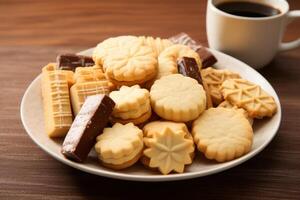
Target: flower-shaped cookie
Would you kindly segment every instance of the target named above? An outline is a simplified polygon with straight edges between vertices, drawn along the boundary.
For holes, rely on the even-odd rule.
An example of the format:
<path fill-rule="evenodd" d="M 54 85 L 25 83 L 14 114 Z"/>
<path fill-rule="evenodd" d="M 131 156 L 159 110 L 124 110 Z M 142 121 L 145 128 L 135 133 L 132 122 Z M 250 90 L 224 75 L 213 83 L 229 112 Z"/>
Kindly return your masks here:
<path fill-rule="evenodd" d="M 221 89 L 224 98 L 232 104 L 245 109 L 251 117 L 258 118 L 262 118 L 266 116 L 270 117 L 276 112 L 277 108 L 274 98 L 265 92 L 260 86 L 243 79 L 229 79 L 222 83 Z"/>
<path fill-rule="evenodd" d="M 103 64 L 104 59 L 113 51 L 116 49 L 121 48 L 126 45 L 134 43 L 141 43 L 138 38 L 139 37 L 133 36 L 117 36 L 119 37 L 115 37 L 109 38 L 98 44 L 95 49 L 93 53 L 93 59 L 96 65 L 98 66 L 102 66 Z"/>
<path fill-rule="evenodd" d="M 157 59 L 151 47 L 142 45 L 139 43 L 132 43 L 134 44 L 122 46 L 122 48 L 117 48 L 105 58 L 104 63 L 104 67 L 106 75 L 108 78 L 118 85 L 132 85 L 145 82 L 150 79 L 156 76 L 157 72 Z"/>
<path fill-rule="evenodd" d="M 202 87 L 196 80 L 189 77 L 186 77 L 180 74 L 174 74 L 172 75 L 165 76 L 155 82 L 152 86 L 150 92 L 151 105 L 155 112 L 161 117 L 165 119 L 180 122 L 185 122 L 196 119 L 204 110 L 206 106 L 206 96 L 205 92 Z"/>
<path fill-rule="evenodd" d="M 174 131 L 170 128 L 166 128 L 161 132 L 156 132 L 152 137 L 148 138 L 144 138 L 146 148 L 143 155 L 149 158 L 149 167 L 154 168 L 158 168 L 161 173 L 166 175 L 173 171 L 180 173 L 183 173 L 185 165 L 192 163 L 191 153 L 195 152 L 194 151 L 194 145 L 192 140 L 185 138 L 186 132 L 182 131 Z"/>
<path fill-rule="evenodd" d="M 137 118 L 151 109 L 150 105 L 149 96 L 149 91 L 145 89 L 141 89 L 139 85 L 135 85 L 130 87 L 126 86 L 122 86 L 119 91 L 114 91 L 109 94 L 110 98 L 112 98 L 116 104 L 116 105 L 113 112 L 113 116 L 116 117 L 123 119 Z"/>
<path fill-rule="evenodd" d="M 139 128 L 135 126 L 131 123 L 124 125 L 117 123 L 111 128 L 105 128 L 102 134 L 97 137 L 97 142 L 95 146 L 95 149 L 98 154 L 98 157 L 103 164 L 108 167 L 115 169 L 121 169 L 126 168 L 134 164 L 139 158 L 141 154 L 143 147 L 143 132 Z"/>
<path fill-rule="evenodd" d="M 219 162 L 223 162 L 235 159 L 249 152 L 251 149 L 253 138 L 253 131 L 251 126 L 249 122 L 244 115 L 234 109 L 230 109 L 219 107 L 217 108 L 211 108 L 205 111 L 194 121 L 192 131 L 193 136 L 199 150 L 204 153 L 205 157 L 209 159 L 214 159 Z"/>

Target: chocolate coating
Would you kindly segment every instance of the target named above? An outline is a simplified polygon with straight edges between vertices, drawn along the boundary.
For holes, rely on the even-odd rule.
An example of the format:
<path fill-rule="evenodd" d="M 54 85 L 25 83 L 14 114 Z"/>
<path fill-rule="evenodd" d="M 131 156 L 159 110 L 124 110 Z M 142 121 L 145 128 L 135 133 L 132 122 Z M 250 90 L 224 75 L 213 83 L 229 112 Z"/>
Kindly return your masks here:
<path fill-rule="evenodd" d="M 112 112 L 115 105 L 114 101 L 106 95 L 95 95 L 88 97 L 76 117 L 64 140 L 62 148 L 62 154 L 66 157 L 72 160 L 79 162 L 83 162 L 96 142 L 96 137 L 103 132 L 103 130 L 108 122 L 110 116 Z"/>
<path fill-rule="evenodd" d="M 197 50 L 197 54 L 198 53 L 200 58 L 202 62 L 202 68 L 205 68 L 210 67 L 216 63 L 217 61 L 216 57 L 208 50 L 204 47 L 201 47 L 201 48 Z"/>
<path fill-rule="evenodd" d="M 183 75 L 186 76 L 190 77 L 198 81 L 198 83 L 202 85 L 202 79 L 200 74 L 198 65 L 195 59 L 190 57 L 181 57 L 177 62 L 177 64 L 178 72 Z"/>
<path fill-rule="evenodd" d="M 201 45 L 191 38 L 188 34 L 184 33 L 180 33 L 180 34 L 173 36 L 169 38 L 170 41 L 176 44 L 180 44 L 185 45 L 189 47 L 198 53 L 202 63 L 202 68 L 205 68 L 210 67 L 216 63 L 217 61 L 216 57 L 206 48 Z"/>
<path fill-rule="evenodd" d="M 90 57 L 77 55 L 75 54 L 62 54 L 57 57 L 58 68 L 62 70 L 67 70 L 76 71 L 74 70 L 78 67 L 90 67 L 94 65 L 95 64 L 92 58 Z"/>

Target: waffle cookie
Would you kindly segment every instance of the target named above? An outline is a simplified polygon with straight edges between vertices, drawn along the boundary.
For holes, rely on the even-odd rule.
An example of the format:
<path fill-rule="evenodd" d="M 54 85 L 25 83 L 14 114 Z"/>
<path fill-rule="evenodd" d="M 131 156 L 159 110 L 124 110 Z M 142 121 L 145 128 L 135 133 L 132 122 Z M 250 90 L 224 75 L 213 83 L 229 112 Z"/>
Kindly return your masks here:
<path fill-rule="evenodd" d="M 90 96 L 98 94 L 107 94 L 109 93 L 109 89 L 108 82 L 106 81 L 97 81 L 93 82 L 85 82 L 77 83 L 72 86 L 70 90 L 72 106 L 74 114 L 75 116 L 78 113 L 85 100 L 88 96 Z"/>
<path fill-rule="evenodd" d="M 189 77 L 186 77 L 180 74 L 174 74 L 165 76 L 155 82 L 152 86 L 150 92 L 151 105 L 157 115 L 164 119 L 179 122 L 187 122 L 195 119 L 205 110 L 206 106 L 206 96 L 205 92 L 202 87 L 196 80 Z"/>
<path fill-rule="evenodd" d="M 245 109 L 248 113 L 250 117 L 257 118 L 262 118 L 267 116 L 270 117 L 276 112 L 277 108 L 274 98 L 265 92 L 260 86 L 243 79 L 231 79 L 226 81 L 222 85 L 221 90 L 223 95 L 226 100 L 232 104 L 237 106 L 237 107 Z"/>
<path fill-rule="evenodd" d="M 68 131 L 71 126 L 73 120 L 71 107 L 70 102 L 68 78 L 67 74 L 62 70 L 56 70 L 54 64 L 49 64 L 43 68 L 42 73 L 42 91 L 43 103 L 45 122 L 45 130 L 49 137 L 62 137 L 66 135 Z"/>
<path fill-rule="evenodd" d="M 161 173 L 165 175 L 170 173 L 173 171 L 179 173 L 183 173 L 185 165 L 191 164 L 193 159 L 194 148 L 194 144 L 192 139 L 187 131 L 186 127 L 178 125 L 164 124 L 160 127 L 155 128 L 155 130 L 151 131 L 148 126 L 148 131 L 147 135 L 144 139 L 145 146 L 145 150 L 143 152 L 143 156 L 141 160 L 143 164 L 151 168 L 157 168 Z M 159 124 L 159 122 L 156 123 Z"/>
<path fill-rule="evenodd" d="M 236 73 L 229 70 L 224 69 L 226 70 L 215 69 L 210 67 L 202 70 L 201 71 L 201 76 L 204 84 L 207 85 L 207 91 L 211 97 L 211 99 L 214 105 L 217 105 L 221 103 L 224 99 L 221 92 L 220 88 L 223 82 L 228 79 L 236 78 L 240 78 L 240 75 Z"/>
<path fill-rule="evenodd" d="M 130 87 L 126 86 L 122 86 L 119 91 L 114 91 L 109 94 L 109 95 L 116 103 L 115 110 L 114 108 L 112 119 L 113 122 L 118 122 L 124 124 L 131 122 L 135 124 L 139 124 L 145 122 L 151 115 L 151 109 L 149 96 L 149 92 L 145 89 L 141 89 L 139 85 L 135 85 Z"/>
<path fill-rule="evenodd" d="M 98 155 L 98 157 L 102 164 L 107 167 L 118 170 L 123 169 L 129 167 L 139 160 L 142 153 L 143 147 L 143 134 L 142 130 L 130 123 L 124 125 L 117 123 L 111 128 L 105 128 L 102 134 L 97 137 L 97 142 L 95 146 L 95 149 Z"/>
<path fill-rule="evenodd" d="M 194 139 L 199 151 L 200 151 L 204 154 L 206 158 L 215 160 L 219 162 L 223 162 L 232 160 L 241 156 L 247 153 L 251 150 L 253 139 L 253 131 L 251 126 L 249 122 L 244 115 L 234 109 L 230 109 L 220 107 L 216 108 L 211 108 L 202 113 L 193 123 L 192 132 Z"/>
<path fill-rule="evenodd" d="M 74 76 L 76 83 L 85 82 L 90 82 L 106 80 L 105 74 L 103 72 L 100 68 L 96 67 L 77 67 L 75 70 L 75 74 Z"/>

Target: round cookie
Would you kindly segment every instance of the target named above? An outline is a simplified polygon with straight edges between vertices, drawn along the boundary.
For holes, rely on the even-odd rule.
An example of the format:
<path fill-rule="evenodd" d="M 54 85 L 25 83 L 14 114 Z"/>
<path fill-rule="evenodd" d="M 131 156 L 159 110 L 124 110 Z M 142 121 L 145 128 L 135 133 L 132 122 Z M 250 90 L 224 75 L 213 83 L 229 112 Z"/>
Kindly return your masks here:
<path fill-rule="evenodd" d="M 242 108 L 238 108 L 238 107 L 233 105 L 227 101 L 226 100 L 224 101 L 218 105 L 218 107 L 222 107 L 232 109 L 234 109 L 244 115 L 247 119 L 252 126 L 253 124 L 253 118 L 249 117 L 248 113 L 247 112 L 247 111 Z"/>
<path fill-rule="evenodd" d="M 134 164 L 139 158 L 142 152 L 143 148 L 143 134 L 142 130 L 135 126 L 131 123 L 124 125 L 117 123 L 111 128 L 105 128 L 102 133 L 97 138 L 97 142 L 95 146 L 95 149 L 98 155 L 99 160 L 101 161 L 104 166 L 114 169 L 123 169 L 128 167 Z"/>
<path fill-rule="evenodd" d="M 178 72 L 177 67 L 177 60 L 182 57 L 191 57 L 195 59 L 196 59 L 198 65 L 200 70 L 202 66 L 200 58 L 197 52 L 196 52 L 187 46 L 178 44 L 177 45 L 173 45 L 167 48 L 162 52 L 161 53 L 158 58 L 158 72 L 156 78 L 155 77 L 156 80 L 164 76 L 177 73 Z"/>
<path fill-rule="evenodd" d="M 145 82 L 151 79 L 156 76 L 157 72 L 157 59 L 151 47 L 142 45 L 139 43 L 131 43 L 133 44 L 121 46 L 123 48 L 116 48 L 110 53 L 106 56 L 104 61 L 103 66 L 106 75 L 114 84 L 118 85 L 122 84 L 127 85 L 133 85 L 137 83 L 140 84 Z"/>
<path fill-rule="evenodd" d="M 164 119 L 179 122 L 187 122 L 195 119 L 205 110 L 206 104 L 206 96 L 205 92 L 202 87 L 196 80 L 189 77 L 186 77 L 180 74 L 175 74 L 171 75 L 165 76 L 158 80 L 152 85 L 150 92 L 150 98 L 152 107 L 156 113 L 158 115 Z"/>
<path fill-rule="evenodd" d="M 152 113 L 151 108 L 150 110 L 143 114 L 139 117 L 138 118 L 134 118 L 124 119 L 116 117 L 111 117 L 110 120 L 112 123 L 119 123 L 123 124 L 132 123 L 136 125 L 137 125 L 141 124 L 145 122 L 151 117 Z"/>
<path fill-rule="evenodd" d="M 215 160 L 219 162 L 223 162 L 232 160 L 241 156 L 247 153 L 251 150 L 253 139 L 253 131 L 251 126 L 249 122 L 244 115 L 234 109 L 230 109 L 219 107 L 217 108 L 211 108 L 205 111 L 194 121 L 192 130 L 192 134 L 199 151 L 203 152 L 206 158 Z"/>
<path fill-rule="evenodd" d="M 250 117 L 257 118 L 262 118 L 266 116 L 270 117 L 276 113 L 277 107 L 274 98 L 264 91 L 260 86 L 243 79 L 231 79 L 224 81 L 221 87 L 221 91 L 225 99 L 232 104 L 238 106 L 236 107 L 242 108 L 246 110 Z"/>

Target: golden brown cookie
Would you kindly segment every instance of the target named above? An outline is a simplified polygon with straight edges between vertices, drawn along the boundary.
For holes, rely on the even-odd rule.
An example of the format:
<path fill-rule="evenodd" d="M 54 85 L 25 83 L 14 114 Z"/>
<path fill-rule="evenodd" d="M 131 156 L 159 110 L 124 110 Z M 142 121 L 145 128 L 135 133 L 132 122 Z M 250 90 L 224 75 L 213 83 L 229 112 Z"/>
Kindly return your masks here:
<path fill-rule="evenodd" d="M 196 119 L 206 108 L 206 96 L 205 92 L 202 87 L 196 80 L 189 77 L 186 77 L 180 74 L 173 74 L 171 75 L 165 76 L 155 82 L 151 88 L 150 92 L 150 96 L 151 102 L 152 107 L 157 114 L 164 119 L 179 122 L 185 122 Z"/>
<path fill-rule="evenodd" d="M 245 116 L 248 120 L 251 125 L 253 125 L 253 118 L 252 118 L 248 115 L 247 111 L 242 108 L 238 108 L 238 107 L 233 105 L 227 101 L 226 100 L 224 101 L 217 106 L 220 107 L 232 109 L 235 109 L 236 110 Z"/>
<path fill-rule="evenodd" d="M 155 132 L 149 137 L 144 138 L 145 148 L 143 154 L 146 159 L 142 159 L 142 162 L 151 168 L 156 168 L 164 175 L 168 174 L 173 171 L 179 173 L 183 173 L 185 165 L 192 164 L 192 157 L 191 155 L 194 151 L 194 144 L 192 139 L 186 138 L 187 134 L 185 131 L 180 130 L 176 131 L 173 129 L 167 127 L 160 131 Z"/>
<path fill-rule="evenodd" d="M 277 106 L 273 97 L 263 90 L 260 86 L 246 80 L 242 79 L 231 79 L 226 81 L 222 85 L 221 90 L 224 98 L 232 104 L 238 106 L 236 107 L 242 108 L 246 110 L 250 117 L 257 118 L 262 118 L 267 116 L 270 117 L 276 112 Z"/>
<path fill-rule="evenodd" d="M 172 46 L 173 44 L 170 40 L 166 39 L 162 39 L 158 37 L 156 38 L 154 38 L 150 36 L 140 36 L 139 39 L 142 43 L 143 45 L 150 46 L 157 57 L 158 57 L 161 52 L 168 47 Z"/>
<path fill-rule="evenodd" d="M 216 105 L 220 104 L 224 99 L 220 90 L 220 88 L 223 82 L 228 79 L 235 78 L 240 78 L 240 75 L 236 73 L 226 69 L 225 70 L 217 69 L 215 69 L 210 67 L 202 70 L 201 71 L 201 75 L 203 82 L 203 84 L 207 85 L 207 89 L 206 92 L 208 92 L 211 97 L 213 104 Z"/>
<path fill-rule="evenodd" d="M 110 168 L 120 170 L 118 169 L 123 169 L 129 167 L 135 163 L 139 158 L 142 152 L 143 148 L 143 134 L 142 130 L 130 123 L 124 125 L 117 123 L 111 128 L 105 128 L 102 133 L 97 138 L 97 142 L 95 146 L 95 149 L 98 154 L 99 159 L 103 165 Z"/>
<path fill-rule="evenodd" d="M 56 70 L 55 65 L 51 64 L 45 66 L 42 70 L 42 89 L 43 105 L 45 121 L 45 130 L 49 137 L 62 137 L 66 135 L 68 131 L 71 126 L 73 119 L 71 107 L 70 102 L 70 98 L 68 81 L 68 77 L 65 72 L 66 71 L 60 70 Z"/>
<path fill-rule="evenodd" d="M 178 45 L 173 45 L 167 48 L 162 52 L 161 53 L 158 58 L 158 72 L 155 79 L 159 79 L 163 76 L 174 74 L 178 72 L 177 67 L 177 60 L 182 57 L 190 57 L 195 58 L 200 70 L 202 66 L 201 61 L 198 54 L 187 46 L 183 45 L 180 45 L 176 44 Z"/>
<path fill-rule="evenodd" d="M 241 156 L 247 153 L 251 150 L 253 139 L 253 131 L 251 126 L 249 122 L 244 115 L 234 109 L 230 109 L 219 107 L 217 108 L 211 108 L 205 111 L 194 121 L 193 125 L 192 132 L 194 139 L 199 151 L 200 151 L 204 154 L 206 158 L 215 160 L 219 162 L 223 162 L 232 160 Z"/>

